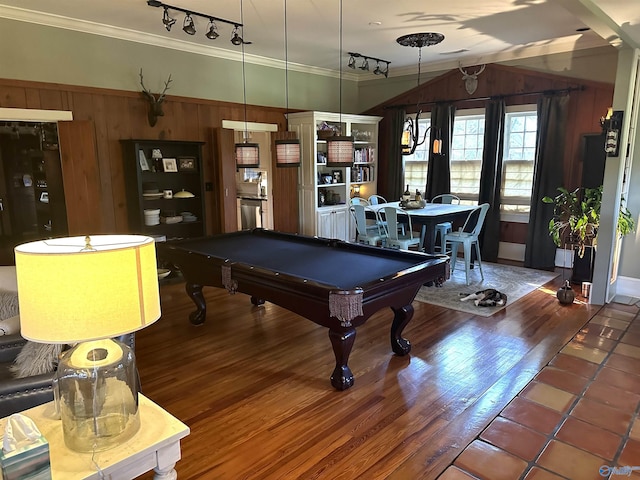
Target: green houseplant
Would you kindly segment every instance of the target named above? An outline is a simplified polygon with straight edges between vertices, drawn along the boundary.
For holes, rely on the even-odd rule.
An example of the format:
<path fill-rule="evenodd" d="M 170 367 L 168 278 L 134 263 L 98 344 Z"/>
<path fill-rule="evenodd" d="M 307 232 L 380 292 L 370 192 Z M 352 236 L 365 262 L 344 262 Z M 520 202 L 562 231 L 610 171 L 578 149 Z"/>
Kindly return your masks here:
<path fill-rule="evenodd" d="M 554 215 L 549 224 L 549 232 L 556 246 L 571 245 L 577 250 L 579 256 L 583 258 L 586 247 L 595 245 L 600 218 L 600 212 L 602 197 L 602 186 L 595 188 L 588 188 L 580 187 L 570 192 L 562 186 L 558 188 L 559 194 L 554 197 L 547 196 L 542 199 L 543 203 L 554 204 Z M 622 203 L 622 198 L 618 217 L 617 228 L 618 235 L 622 236 L 634 231 L 635 223 L 629 210 Z"/>

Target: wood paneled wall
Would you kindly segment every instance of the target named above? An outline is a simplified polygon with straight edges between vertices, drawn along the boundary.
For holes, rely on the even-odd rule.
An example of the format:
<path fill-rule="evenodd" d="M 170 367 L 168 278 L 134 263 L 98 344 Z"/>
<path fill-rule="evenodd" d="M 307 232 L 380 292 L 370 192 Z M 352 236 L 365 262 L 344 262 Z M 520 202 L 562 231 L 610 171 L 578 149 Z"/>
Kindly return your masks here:
<path fill-rule="evenodd" d="M 453 70 L 383 103 L 369 110 L 366 114 L 388 116 L 392 105 L 405 105 L 406 113 L 416 113 L 418 103 L 426 104 L 454 100 L 458 109 L 477 108 L 484 107 L 485 100 L 470 101 L 469 99 L 506 95 L 505 102 L 509 105 L 535 104 L 540 95 L 526 95 L 527 93 L 580 87 L 582 89 L 570 92 L 570 98 L 564 157 L 564 186 L 571 190 L 579 186 L 582 176 L 582 163 L 581 138 L 583 134 L 601 131 L 599 120 L 612 104 L 614 85 L 582 80 L 512 67 L 490 64 L 478 78 L 478 87 L 472 96 L 466 92 L 461 73 L 457 70 Z M 501 241 L 517 243 L 525 243 L 526 235 L 526 224 L 510 224 L 503 222 L 501 226 Z M 379 168 L 381 175 L 389 169 L 388 141 L 382 134 L 380 139 Z M 385 118 L 381 123 L 381 133 L 389 128 L 389 121 Z M 431 110 L 430 104 L 421 107 L 425 113 Z"/>
<path fill-rule="evenodd" d="M 224 211 L 232 211 L 234 225 L 236 216 L 235 184 L 225 185 L 233 176 L 226 173 L 235 171 L 233 152 L 222 156 L 213 141 L 216 129 L 221 129 L 223 120 L 244 121 L 244 106 L 239 104 L 166 95 L 163 106 L 164 116 L 158 118 L 157 126 L 149 127 L 147 119 L 147 102 L 140 92 L 121 91 L 45 83 L 0 79 L 0 107 L 13 108 L 73 111 L 73 120 L 69 129 L 61 129 L 61 147 L 68 219 L 72 234 L 89 233 L 129 233 L 122 155 L 120 140 L 130 138 L 199 141 L 206 142 L 203 151 L 204 181 L 214 184 L 213 190 L 205 193 L 207 233 L 218 233 L 229 229 L 225 224 Z M 286 130 L 285 109 L 260 107 L 248 105 L 246 119 L 250 122 L 277 124 L 279 130 Z M 274 179 L 286 192 L 297 192 L 297 178 L 285 169 L 278 169 L 273 173 Z M 281 214 L 277 202 L 274 206 L 274 220 L 283 215 L 288 219 L 291 214 L 290 205 L 285 205 Z M 95 149 L 95 155 L 87 155 L 86 150 L 90 147 Z M 234 196 L 224 194 L 227 186 Z M 297 233 L 297 223 L 285 222 L 288 226 L 294 225 Z"/>
<path fill-rule="evenodd" d="M 74 234 L 86 230 L 121 233 L 128 232 L 122 153 L 119 140 L 132 138 L 204 141 L 204 182 L 212 182 L 214 189 L 205 193 L 207 233 L 217 233 L 230 230 L 235 219 L 235 185 L 229 183 L 235 168 L 232 152 L 227 152 L 217 130 L 221 130 L 223 119 L 244 121 L 244 108 L 241 104 L 180 97 L 166 96 L 163 115 L 154 128 L 147 123 L 147 103 L 141 93 L 64 85 L 0 79 L 0 107 L 63 110 L 72 110 L 74 120 L 92 123 L 94 131 L 95 155 L 68 155 L 64 178 L 67 184 L 67 170 L 72 167 L 71 185 L 66 185 L 68 219 Z M 570 109 L 565 152 L 565 187 L 577 187 L 582 177 L 581 134 L 600 131 L 599 119 L 611 104 L 614 86 L 499 65 L 489 65 L 478 78 L 478 88 L 472 97 L 523 94 L 505 99 L 509 105 L 535 103 L 538 97 L 523 95 L 528 92 L 577 87 L 585 88 L 571 93 Z M 458 70 L 452 71 L 381 104 L 365 113 L 385 116 L 389 105 L 408 104 L 407 112 L 415 111 L 418 102 L 431 102 L 469 98 Z M 293 169 L 276 169 L 272 181 L 279 188 L 274 203 L 274 221 L 277 230 L 297 232 L 297 172 Z M 247 107 L 247 121 L 277 124 L 279 132 L 286 130 L 285 109 L 251 106 Z M 518 224 L 508 225 L 502 224 L 502 241 L 523 243 L 527 229 Z M 84 134 L 75 139 L 72 133 L 65 133 L 61 147 L 64 162 L 66 153 L 82 150 L 71 146 L 69 142 L 83 142 L 83 149 L 92 141 Z M 381 125 L 379 161 L 380 182 L 388 169 L 387 141 L 384 137 L 384 119 Z M 476 108 L 484 105 L 484 101 L 460 101 L 457 108 Z M 87 197 L 87 201 L 75 201 Z"/>

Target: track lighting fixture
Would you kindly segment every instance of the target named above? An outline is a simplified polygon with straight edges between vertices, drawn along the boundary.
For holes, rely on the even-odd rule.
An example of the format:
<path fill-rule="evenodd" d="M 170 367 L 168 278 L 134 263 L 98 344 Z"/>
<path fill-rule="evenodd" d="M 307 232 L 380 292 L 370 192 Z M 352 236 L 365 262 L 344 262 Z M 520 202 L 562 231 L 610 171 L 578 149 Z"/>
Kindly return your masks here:
<path fill-rule="evenodd" d="M 349 56 L 349 60 L 347 66 L 352 69 L 356 69 L 356 64 L 358 58 L 362 58 L 362 62 L 360 66 L 357 67 L 358 68 L 364 71 L 370 71 L 369 60 L 376 62 L 376 66 L 373 72 L 376 75 L 383 75 L 388 79 L 389 67 L 390 61 L 360 54 L 356 52 L 348 52 Z M 387 65 L 383 71 L 380 67 L 381 62 Z"/>
<path fill-rule="evenodd" d="M 190 13 L 187 13 L 184 20 L 183 25 L 183 31 L 188 34 L 191 35 L 195 35 L 196 31 L 194 22 L 190 15 Z"/>
<path fill-rule="evenodd" d="M 201 17 L 209 21 L 205 35 L 207 39 L 214 40 L 220 36 L 215 22 L 228 24 L 234 27 L 232 34 L 231 41 L 234 45 L 239 45 L 243 44 L 247 45 L 253 43 L 245 41 L 240 35 L 239 30 L 243 26 L 243 22 L 237 22 L 181 8 L 177 6 L 166 4 L 158 0 L 147 0 L 148 6 L 155 7 L 160 7 L 164 9 L 163 17 L 162 21 L 167 31 L 171 31 L 172 26 L 176 23 L 176 19 L 172 18 L 169 14 L 170 9 L 176 11 L 183 12 L 185 16 L 183 23 L 183 31 L 190 35 L 196 35 L 196 28 L 193 16 Z"/>
<path fill-rule="evenodd" d="M 219 37 L 219 35 L 217 31 L 217 28 L 213 19 L 210 19 L 210 22 L 207 28 L 207 32 L 205 35 L 208 39 L 213 40 L 214 40 Z"/>
<path fill-rule="evenodd" d="M 162 20 L 165 27 L 167 31 L 170 31 L 172 27 L 175 23 L 176 21 L 177 20 L 169 16 L 168 9 L 166 6 L 164 9 L 163 20 Z"/>

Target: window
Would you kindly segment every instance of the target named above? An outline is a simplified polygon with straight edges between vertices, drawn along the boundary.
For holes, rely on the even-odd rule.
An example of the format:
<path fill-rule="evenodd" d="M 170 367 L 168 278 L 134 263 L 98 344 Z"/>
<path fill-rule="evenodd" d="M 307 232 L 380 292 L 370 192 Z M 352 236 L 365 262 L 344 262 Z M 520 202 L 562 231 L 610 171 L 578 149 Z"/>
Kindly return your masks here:
<path fill-rule="evenodd" d="M 484 140 L 484 130 L 485 120 L 484 109 L 456 111 L 451 146 L 451 160 L 450 164 L 451 174 L 451 192 L 459 197 L 464 204 L 474 204 L 478 202 L 479 188 L 479 182 L 481 170 Z"/>
<path fill-rule="evenodd" d="M 503 173 L 501 195 L 501 212 L 506 213 L 529 213 L 534 171 L 534 166 L 537 131 L 537 110 L 535 105 L 525 105 L 516 107 L 509 107 L 505 116 L 505 131 L 503 165 Z"/>
<path fill-rule="evenodd" d="M 505 130 L 502 183 L 501 188 L 501 213 L 506 214 L 528 214 L 530 210 L 530 201 L 532 188 L 537 132 L 537 112 L 536 105 L 507 106 L 505 117 Z M 456 110 L 451 147 L 451 192 L 461 198 L 461 202 L 467 204 L 475 204 L 478 200 L 484 141 L 485 114 L 484 109 Z M 422 192 L 426 186 L 429 152 L 429 141 L 426 141 L 418 147 L 413 155 L 405 156 L 405 178 L 403 190 L 408 183 L 411 193 L 417 189 Z M 430 124 L 430 119 L 419 119 L 421 139 Z M 522 219 L 512 218 L 517 221 Z"/>
<path fill-rule="evenodd" d="M 427 138 L 423 144 L 418 146 L 412 155 L 403 156 L 404 162 L 404 183 L 401 190 L 404 191 L 408 183 L 409 191 L 413 193 L 418 190 L 423 194 L 426 187 L 427 174 L 429 154 L 429 138 Z M 422 139 L 430 125 L 430 118 L 419 119 L 419 138 Z"/>

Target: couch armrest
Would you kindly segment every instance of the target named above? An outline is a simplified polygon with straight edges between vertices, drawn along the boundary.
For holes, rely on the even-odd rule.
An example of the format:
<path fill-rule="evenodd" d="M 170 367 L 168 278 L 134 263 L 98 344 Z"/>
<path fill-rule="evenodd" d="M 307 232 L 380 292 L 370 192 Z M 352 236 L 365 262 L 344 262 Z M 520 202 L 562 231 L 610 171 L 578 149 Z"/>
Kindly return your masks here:
<path fill-rule="evenodd" d="M 25 344 L 26 340 L 18 334 L 13 335 L 8 335 L 0 336 L 0 363 L 4 363 L 13 362 L 20 351 Z"/>
<path fill-rule="evenodd" d="M 0 382 L 0 418 L 4 417 L 53 400 L 54 396 L 52 386 L 53 373 L 45 374 L 23 378 L 16 378 L 9 381 Z"/>

